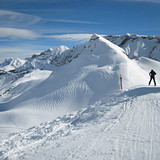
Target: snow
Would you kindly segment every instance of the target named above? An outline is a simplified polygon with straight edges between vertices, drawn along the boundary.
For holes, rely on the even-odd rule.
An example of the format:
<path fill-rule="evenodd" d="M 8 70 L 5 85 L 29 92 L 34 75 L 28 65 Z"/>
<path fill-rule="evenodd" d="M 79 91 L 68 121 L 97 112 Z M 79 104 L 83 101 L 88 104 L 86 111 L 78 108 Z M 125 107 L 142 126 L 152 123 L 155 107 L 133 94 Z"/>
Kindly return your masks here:
<path fill-rule="evenodd" d="M 17 58 L 12 59 L 12 58 L 8 59 L 5 59 L 5 61 L 1 63 L 0 64 L 0 70 L 3 70 L 8 71 L 13 70 L 22 66 L 25 62 L 25 60 Z"/>
<path fill-rule="evenodd" d="M 12 107 L 14 99 L 18 99 L 19 97 L 23 95 L 23 93 L 28 91 L 32 88 L 33 88 L 39 84 L 44 80 L 49 77 L 49 76 L 51 73 L 51 71 L 47 71 L 35 70 L 34 71 L 26 74 L 25 75 L 14 82 L 9 83 L 7 83 L 11 81 L 9 80 L 8 79 L 6 85 L 2 85 L 0 93 L 1 94 L 0 99 L 1 104 L 0 113 L 0 123 L 1 121 L 0 128 L 1 128 L 0 135 L 4 135 L 11 132 L 16 132 L 25 128 L 25 122 L 23 122 L 23 121 L 25 114 L 25 113 L 22 114 L 20 113 L 16 110 L 12 110 Z M 6 112 L 3 112 L 3 105 L 4 107 L 6 103 L 10 102 L 11 106 L 9 107 L 6 105 Z M 19 126 L 18 125 L 18 124 L 19 123 L 23 125 Z M 12 75 L 10 76 L 9 74 L 9 79 L 10 79 Z M 28 117 L 29 120 L 32 117 Z M 24 111 L 26 110 L 22 111 L 20 112 L 26 112 Z M 7 88 L 7 92 L 5 91 Z M 17 121 L 19 122 L 17 123 Z"/>
<path fill-rule="evenodd" d="M 61 52 L 58 61 L 64 62 L 63 65 L 53 67 L 53 72 L 44 70 L 34 70 L 15 81 L 13 91 L 9 91 L 5 96 L 11 95 L 7 100 L 1 96 L 0 111 L 0 126 L 1 130 L 0 149 L 0 159 L 5 160 L 14 160 L 21 159 L 28 160 L 37 159 L 42 160 L 46 159 L 63 160 L 82 159 L 80 160 L 122 159 L 124 160 L 133 159 L 159 160 L 160 154 L 160 113 L 159 106 L 160 86 L 147 86 L 149 79 L 149 72 L 152 68 L 157 72 L 156 79 L 158 85 L 160 82 L 160 76 L 159 74 L 160 62 L 142 56 L 136 59 L 129 59 L 125 50 L 102 37 L 94 33 L 89 42 L 82 46 L 75 47 L 70 50 L 68 49 Z M 120 90 L 119 79 L 120 74 L 122 75 L 123 85 L 123 90 Z M 23 84 L 31 87 L 26 90 L 22 91 Z M 12 133 L 7 136 L 5 132 Z M 46 52 L 54 51 L 51 49 Z"/>
<path fill-rule="evenodd" d="M 129 34 L 125 34 L 127 35 L 117 36 L 105 36 L 105 38 L 109 40 L 119 46 L 123 48 L 126 52 L 126 54 L 130 57 L 128 58 L 144 57 L 151 58 L 160 61 L 160 56 L 159 52 L 160 46 L 160 37 L 156 36 L 147 36 L 141 35 Z"/>
<path fill-rule="evenodd" d="M 26 91 L 37 85 L 43 81 L 44 79 L 48 78 L 51 73 L 51 71 L 42 70 L 44 71 L 38 70 L 33 70 L 32 72 L 28 73 L 26 73 L 14 81 L 13 78 L 13 77 L 18 78 L 14 76 L 16 75 L 8 74 L 7 74 L 5 78 L 5 76 L 1 76 L 4 78 L 1 78 L 1 85 L 0 90 L 1 88 L 0 95 L 1 93 L 0 102 L 5 102 L 10 101 L 15 98 L 17 97 Z M 9 93 L 6 92 L 6 88 L 7 89 Z"/>
<path fill-rule="evenodd" d="M 46 159 L 82 159 L 86 160 L 91 159 L 122 159 L 126 160 L 131 159 L 144 159 L 148 160 L 151 159 L 158 160 L 160 155 L 160 136 L 159 132 L 160 126 L 159 122 L 160 118 L 159 101 L 156 99 L 160 96 L 159 87 L 138 87 L 112 96 L 110 99 L 104 99 L 89 107 L 81 110 L 58 118 L 53 121 L 43 123 L 24 132 L 9 135 L 8 137 L 1 140 L 1 149 L 2 159 L 8 158 L 13 160 L 20 159 L 28 159 L 26 160 L 39 159 L 41 160 Z"/>
<path fill-rule="evenodd" d="M 49 70 L 53 71 L 56 65 L 61 65 L 62 62 L 60 61 L 63 61 L 63 56 L 61 54 L 63 53 L 64 55 L 69 54 L 68 52 L 69 48 L 65 46 L 58 46 L 58 47 L 51 49 L 53 48 L 48 49 L 48 50 L 43 52 L 39 54 L 35 54 L 31 57 L 30 58 L 26 58 L 26 62 L 20 67 L 15 70 L 17 72 L 32 70 L 36 69 L 45 70 Z"/>

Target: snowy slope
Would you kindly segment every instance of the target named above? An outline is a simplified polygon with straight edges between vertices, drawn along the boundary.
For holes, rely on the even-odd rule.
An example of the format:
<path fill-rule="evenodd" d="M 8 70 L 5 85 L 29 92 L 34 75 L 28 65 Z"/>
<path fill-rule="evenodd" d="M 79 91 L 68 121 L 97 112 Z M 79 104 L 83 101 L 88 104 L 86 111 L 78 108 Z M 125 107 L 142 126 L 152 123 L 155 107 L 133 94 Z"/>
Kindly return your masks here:
<path fill-rule="evenodd" d="M 160 46 L 160 37 L 156 36 L 147 36 L 131 34 L 125 34 L 127 35 L 115 36 L 113 35 L 109 36 L 105 36 L 105 38 L 109 40 L 119 46 L 123 48 L 126 52 L 126 53 L 129 57 L 130 58 L 134 58 L 141 57 L 141 56 L 154 59 L 160 61 L 160 52 L 159 54 Z"/>
<path fill-rule="evenodd" d="M 33 71 L 28 73 L 12 74 L 8 72 L 5 73 L 5 75 L 1 75 L 0 77 L 1 77 L 0 81 L 2 85 L 0 85 L 0 112 L 0 136 L 5 135 L 12 132 L 16 132 L 20 130 L 23 130 L 23 125 L 21 125 L 21 127 L 18 127 L 17 125 L 22 122 L 22 124 L 24 124 L 24 129 L 25 127 L 25 120 L 23 123 L 23 119 L 26 117 L 23 117 L 25 114 L 25 110 L 23 111 L 22 109 L 22 114 L 21 113 L 19 117 L 18 115 L 20 114 L 15 110 L 11 110 L 12 102 L 15 98 L 16 99 L 32 88 L 36 86 L 46 79 L 51 73 L 51 71 L 47 71 L 43 70 L 44 71 L 39 70 L 35 70 Z M 6 106 L 6 110 L 8 107 L 7 105 L 7 102 L 11 102 L 10 104 L 10 108 L 4 112 L 1 109 L 4 107 L 2 106 Z M 14 122 L 15 118 L 17 120 Z M 16 125 L 16 121 L 18 121 L 18 122 Z M 28 119 L 30 117 L 29 115 Z"/>
<path fill-rule="evenodd" d="M 0 120 L 2 121 L 7 120 L 0 125 L 6 124 L 9 128 L 11 123 L 14 128 L 16 123 L 16 129 L 23 128 L 27 128 L 45 121 L 51 120 L 56 117 L 70 112 L 75 111 L 94 103 L 99 100 L 103 98 L 104 96 L 108 96 L 115 92 L 119 91 L 119 77 L 121 73 L 123 77 L 123 88 L 128 89 L 134 86 L 146 84 L 148 83 L 148 74 L 126 56 L 123 49 L 115 45 L 102 37 L 97 35 L 93 35 L 88 43 L 72 51 L 72 55 L 77 55 L 78 51 L 82 51 L 76 59 L 74 59 L 69 63 L 63 66 L 55 68 L 55 69 L 51 76 L 46 80 L 20 95 L 20 96 L 4 103 L 0 104 Z M 13 92 L 18 92 L 20 88 L 16 88 Z M 8 121 L 8 117 L 13 117 L 10 119 Z M 132 73 L 136 72 L 136 74 Z"/>
<path fill-rule="evenodd" d="M 90 160 L 113 159 L 117 160 L 124 159 L 122 160 L 134 159 L 159 160 L 160 154 L 160 112 L 159 108 L 160 104 L 158 98 L 160 95 L 160 87 L 138 87 L 112 96 L 109 100 L 105 98 L 93 105 L 83 109 L 78 112 L 72 113 L 58 118 L 51 122 L 43 123 L 36 127 L 30 128 L 29 130 L 19 133 L 10 135 L 0 141 L 0 155 L 1 159 L 16 160 L 18 159 L 31 160 L 37 159 L 42 160 L 46 159 L 47 160 L 51 159 L 58 160 Z"/>
<path fill-rule="evenodd" d="M 4 73 L 0 75 L 0 102 L 3 103 L 9 101 L 10 101 L 15 98 L 19 96 L 28 90 L 37 85 L 44 80 L 49 77 L 52 72 L 47 70 L 34 70 L 31 72 L 24 72 L 13 74 L 15 73 L 8 72 L 4 72 Z"/>
<path fill-rule="evenodd" d="M 11 160 L 24 159 L 28 160 L 37 159 L 52 159 L 56 160 L 77 159 L 85 160 L 110 159 L 124 159 L 122 160 L 135 159 L 158 160 L 160 156 L 160 138 L 159 134 L 160 130 L 160 125 L 159 98 L 160 94 L 159 87 L 147 86 L 149 79 L 149 72 L 152 68 L 157 72 L 156 79 L 158 84 L 160 84 L 160 78 L 159 74 L 160 62 L 142 57 L 132 60 L 128 58 L 125 50 L 102 37 L 94 33 L 89 42 L 82 46 L 79 46 L 59 52 L 53 63 L 52 67 L 50 68 L 53 72 L 42 70 L 32 70 L 40 67 L 42 62 L 46 62 L 47 59 L 45 54 L 44 61 L 38 61 L 36 57 L 41 57 L 42 55 L 32 57 L 31 64 L 35 62 L 28 73 L 13 81 L 16 87 L 1 97 L 0 110 L 0 131 L 1 135 L 5 135 L 9 133 L 21 131 L 0 139 L 0 159 L 5 160 Z M 119 81 L 120 73 L 123 78 L 123 90 L 120 90 Z M 28 69 L 23 66 L 23 70 L 19 70 L 19 74 Z M 17 75 L 6 71 L 5 75 L 12 74 Z M 48 67 L 52 63 L 46 63 Z"/>

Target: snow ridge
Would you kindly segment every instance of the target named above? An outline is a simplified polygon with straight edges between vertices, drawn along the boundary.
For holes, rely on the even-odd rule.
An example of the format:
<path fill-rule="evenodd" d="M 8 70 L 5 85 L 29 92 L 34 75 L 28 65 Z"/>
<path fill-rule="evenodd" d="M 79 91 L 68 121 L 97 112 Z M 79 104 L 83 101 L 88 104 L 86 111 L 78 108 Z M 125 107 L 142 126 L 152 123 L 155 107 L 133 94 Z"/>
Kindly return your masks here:
<path fill-rule="evenodd" d="M 132 59 L 134 58 L 143 57 L 141 56 L 154 59 L 160 61 L 160 56 L 159 52 L 160 48 L 160 37 L 158 36 L 149 36 L 139 35 L 131 34 L 128 34 L 119 36 L 121 35 L 113 36 L 115 35 L 103 36 L 107 39 L 117 45 L 123 48 L 128 56 Z"/>

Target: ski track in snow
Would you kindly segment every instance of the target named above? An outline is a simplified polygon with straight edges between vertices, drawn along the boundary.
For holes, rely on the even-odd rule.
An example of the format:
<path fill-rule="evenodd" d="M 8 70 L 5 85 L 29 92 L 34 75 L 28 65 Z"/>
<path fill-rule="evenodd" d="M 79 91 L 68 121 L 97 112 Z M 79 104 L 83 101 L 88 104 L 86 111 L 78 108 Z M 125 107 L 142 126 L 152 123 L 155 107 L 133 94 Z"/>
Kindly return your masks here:
<path fill-rule="evenodd" d="M 153 104 L 156 100 L 141 100 L 141 98 L 137 98 L 128 103 L 127 101 L 127 109 L 122 112 L 117 120 L 111 123 L 111 128 L 110 126 L 104 130 L 104 134 L 103 131 L 98 138 L 100 141 L 97 140 L 89 145 L 91 147 L 87 153 L 88 156 L 89 154 L 88 152 L 94 151 L 94 147 L 95 148 L 99 148 L 102 144 L 104 147 L 106 143 L 106 154 L 107 152 L 107 148 L 111 148 L 111 146 L 107 144 L 110 140 L 114 144 L 119 144 L 112 147 L 116 151 L 112 152 L 107 154 L 115 155 L 110 157 L 110 159 L 119 159 L 123 160 L 126 159 L 126 160 L 130 159 L 134 160 L 135 159 L 143 159 L 152 160 L 159 159 L 160 153 L 159 154 L 160 149 L 156 149 L 160 147 L 159 144 L 159 132 L 156 132 L 156 128 L 158 124 L 154 123 L 154 118 L 157 117 L 156 120 L 159 116 L 155 116 L 155 110 L 159 109 L 155 106 L 157 105 L 152 106 Z M 98 147 L 96 145 L 97 142 L 98 143 Z M 97 159 L 93 156 L 91 159 L 94 157 L 94 159 Z M 102 136 L 102 141 L 101 139 Z M 106 142 L 105 144 L 103 143 Z"/>
<path fill-rule="evenodd" d="M 120 160 L 127 159 L 133 159 L 131 160 L 138 159 L 146 159 L 150 160 L 159 158 L 159 154 L 157 157 L 157 153 L 152 152 L 156 149 L 157 151 L 157 147 L 154 147 L 154 143 L 155 145 L 156 143 L 155 137 L 159 140 L 160 137 L 156 135 L 153 134 L 157 133 L 158 134 L 155 130 L 157 126 L 153 119 L 155 116 L 154 110 L 157 109 L 152 107 L 152 102 L 154 102 L 154 100 L 152 100 L 148 101 L 147 99 L 143 102 L 147 101 L 147 103 L 142 103 L 141 99 L 137 98 L 136 98 L 127 110 L 124 117 L 120 120 L 120 125 L 125 127 L 120 131 L 124 131 L 122 138 L 117 137 L 119 145 L 117 152 L 119 153 L 117 157 L 120 157 L 115 159 L 122 159 Z M 114 135 L 114 133 L 120 133 L 115 131 L 110 135 Z M 119 128 L 116 125 L 116 129 Z M 156 107 L 156 105 L 153 106 Z M 152 157 L 155 156 L 155 158 Z"/>
<path fill-rule="evenodd" d="M 0 142 L 6 147 L 0 151 L 1 155 L 8 155 L 8 160 L 22 159 L 27 160 L 38 159 L 42 160 L 46 159 L 63 160 L 73 160 L 71 159 L 80 160 L 106 159 L 127 160 L 159 160 L 160 154 L 160 114 L 160 100 L 156 98 L 159 97 L 160 93 L 153 93 L 151 94 L 146 94 L 138 96 L 132 96 L 128 98 L 108 103 L 108 101 L 99 103 L 100 105 L 91 107 L 83 110 L 77 113 L 71 114 L 68 118 L 62 117 L 58 120 L 50 123 L 52 126 L 47 123 L 43 127 L 43 123 L 40 128 L 36 127 L 31 128 L 29 132 L 11 135 L 6 140 Z M 92 119 L 86 120 L 87 117 Z M 14 145 L 18 147 L 14 149 Z M 7 148 L 8 142 L 10 144 Z M 103 115 L 99 114 L 103 112 Z M 26 138 L 22 137 L 25 135 Z"/>

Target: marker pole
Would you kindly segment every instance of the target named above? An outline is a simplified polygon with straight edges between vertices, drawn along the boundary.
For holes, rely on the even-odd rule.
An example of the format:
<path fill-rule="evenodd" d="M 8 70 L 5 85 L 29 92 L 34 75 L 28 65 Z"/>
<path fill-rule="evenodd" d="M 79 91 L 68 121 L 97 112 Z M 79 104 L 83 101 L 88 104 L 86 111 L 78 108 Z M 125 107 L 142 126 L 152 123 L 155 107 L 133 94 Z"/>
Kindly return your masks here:
<path fill-rule="evenodd" d="M 122 75 L 120 73 L 120 88 L 122 91 Z"/>

